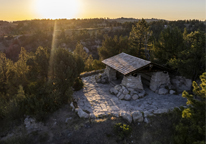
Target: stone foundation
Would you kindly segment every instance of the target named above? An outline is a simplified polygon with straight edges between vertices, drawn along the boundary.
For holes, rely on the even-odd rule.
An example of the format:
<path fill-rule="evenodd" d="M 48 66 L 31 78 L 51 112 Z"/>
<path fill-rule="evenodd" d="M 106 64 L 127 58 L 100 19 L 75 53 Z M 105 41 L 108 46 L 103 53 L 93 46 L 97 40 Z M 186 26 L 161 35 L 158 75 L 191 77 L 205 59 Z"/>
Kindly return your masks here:
<path fill-rule="evenodd" d="M 150 82 L 150 89 L 153 91 L 159 90 L 157 89 L 160 88 L 161 85 L 170 85 L 170 78 L 168 72 L 167 73 L 159 72 L 154 72 L 152 75 Z"/>
<path fill-rule="evenodd" d="M 141 75 L 138 75 L 135 77 L 131 75 L 127 75 L 129 76 L 124 76 L 124 77 L 121 84 L 126 87 L 129 88 L 143 90 L 143 85 L 141 79 Z"/>
<path fill-rule="evenodd" d="M 128 88 L 124 86 L 121 83 L 120 85 L 116 85 L 116 86 L 110 89 L 110 93 L 116 95 L 117 98 L 121 100 L 125 100 L 128 101 L 134 99 L 132 100 L 136 100 L 140 98 L 143 98 L 145 95 L 146 94 L 144 90 L 140 89 L 142 90 L 138 89 L 138 90 L 136 89 Z"/>
<path fill-rule="evenodd" d="M 161 95 L 164 95 L 169 93 L 172 94 L 176 93 L 177 92 L 173 90 L 175 89 L 173 85 L 171 85 L 170 80 L 170 78 L 168 72 L 164 73 L 165 72 L 154 72 L 152 75 L 150 82 L 150 89 L 155 92 Z"/>
<path fill-rule="evenodd" d="M 106 68 L 104 72 L 107 76 L 109 80 L 109 81 L 116 80 L 116 70 L 115 70 L 112 68 L 108 66 L 106 66 Z"/>

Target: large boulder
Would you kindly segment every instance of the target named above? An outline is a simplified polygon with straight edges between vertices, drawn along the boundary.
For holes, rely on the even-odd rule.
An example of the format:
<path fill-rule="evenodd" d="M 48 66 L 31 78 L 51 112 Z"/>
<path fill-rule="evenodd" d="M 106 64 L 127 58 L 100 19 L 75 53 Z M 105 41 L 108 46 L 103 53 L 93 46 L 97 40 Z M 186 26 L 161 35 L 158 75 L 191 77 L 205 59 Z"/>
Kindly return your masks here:
<path fill-rule="evenodd" d="M 129 94 L 134 95 L 140 93 L 134 90 L 129 92 L 131 93 Z"/>
<path fill-rule="evenodd" d="M 121 85 L 117 85 L 113 88 L 118 91 L 123 87 Z"/>
<path fill-rule="evenodd" d="M 73 112 L 75 109 L 74 104 L 73 106 L 73 101 L 72 103 L 71 101 L 70 106 L 72 109 Z"/>
<path fill-rule="evenodd" d="M 79 107 L 77 113 L 80 118 L 89 118 L 89 114 L 88 114 L 85 112 L 80 108 Z"/>
<path fill-rule="evenodd" d="M 131 99 L 131 95 L 127 94 L 126 94 L 124 98 L 124 100 L 130 101 L 129 100 Z"/>
<path fill-rule="evenodd" d="M 190 91 L 191 90 L 192 82 L 192 80 L 191 79 L 187 79 L 184 77 L 180 76 L 176 76 L 171 78 L 171 82 L 175 88 L 179 93 L 185 91 L 183 90 Z"/>
<path fill-rule="evenodd" d="M 168 92 L 168 90 L 164 88 L 160 88 L 158 92 L 158 94 L 163 95 L 167 94 Z"/>
<path fill-rule="evenodd" d="M 132 113 L 132 117 L 134 122 L 139 121 L 137 122 L 142 122 L 143 120 L 143 116 L 141 112 L 139 111 L 135 111 L 133 112 Z"/>
<path fill-rule="evenodd" d="M 116 89 L 112 88 L 110 90 L 111 95 L 112 94 L 117 95 L 118 93 L 118 91 Z"/>
<path fill-rule="evenodd" d="M 135 77 L 131 75 L 127 75 L 129 76 L 124 76 L 123 80 L 122 81 L 122 85 L 123 85 L 128 88 L 137 89 L 142 89 L 143 91 L 143 85 L 141 79 L 141 75 L 138 75 Z"/>
<path fill-rule="evenodd" d="M 132 122 L 132 118 L 130 114 L 126 112 L 121 112 L 120 115 L 123 119 L 126 119 L 130 124 Z"/>
<path fill-rule="evenodd" d="M 142 91 L 138 93 L 139 97 L 144 97 L 146 93 L 145 94 L 145 90 L 140 90 Z"/>
<path fill-rule="evenodd" d="M 169 92 L 170 94 L 174 94 L 177 93 L 173 90 L 170 90 Z"/>
<path fill-rule="evenodd" d="M 129 93 L 129 92 L 124 86 L 123 93 L 124 95 L 125 93 L 125 95 Z"/>
<path fill-rule="evenodd" d="M 132 97 L 133 100 L 137 100 L 139 98 L 138 94 L 134 94 Z"/>
<path fill-rule="evenodd" d="M 125 95 L 124 94 L 120 94 L 120 96 L 118 97 L 120 100 L 124 99 Z"/>
<path fill-rule="evenodd" d="M 119 98 L 122 93 L 120 92 L 118 92 L 117 97 Z"/>
<path fill-rule="evenodd" d="M 44 126 L 43 123 L 39 122 L 35 122 L 37 121 L 33 118 L 31 118 L 27 116 L 24 120 L 24 124 L 28 133 L 33 132 L 31 131 L 42 130 Z"/>
<path fill-rule="evenodd" d="M 100 74 L 96 76 L 95 77 L 96 82 L 99 83 L 105 84 L 109 82 L 107 75 L 104 73 L 102 74 Z"/>

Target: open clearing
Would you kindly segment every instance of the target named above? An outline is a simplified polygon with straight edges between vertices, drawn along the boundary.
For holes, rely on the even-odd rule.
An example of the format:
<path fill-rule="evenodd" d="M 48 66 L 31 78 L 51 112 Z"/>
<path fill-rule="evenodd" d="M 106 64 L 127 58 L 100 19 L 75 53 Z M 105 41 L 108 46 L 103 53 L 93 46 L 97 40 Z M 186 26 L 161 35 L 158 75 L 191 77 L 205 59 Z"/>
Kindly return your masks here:
<path fill-rule="evenodd" d="M 143 98 L 135 100 L 127 101 L 123 100 L 119 100 L 115 95 L 110 94 L 109 90 L 112 86 L 110 84 L 106 84 L 96 83 L 95 79 L 95 75 L 83 78 L 82 79 L 84 84 L 84 88 L 81 90 L 73 93 L 74 98 L 78 100 L 78 105 L 81 109 L 85 111 L 90 112 L 90 115 L 93 114 L 97 117 L 100 117 L 105 116 L 110 114 L 118 117 L 121 112 L 125 112 L 130 114 L 134 111 L 146 112 L 146 111 L 152 114 L 155 114 L 164 113 L 170 110 L 174 109 L 174 107 L 178 107 L 186 105 L 186 99 L 182 98 L 181 94 L 177 95 L 173 95 L 169 94 L 165 95 L 160 95 L 155 93 L 148 88 L 146 87 L 144 88 L 146 92 L 146 96 Z"/>

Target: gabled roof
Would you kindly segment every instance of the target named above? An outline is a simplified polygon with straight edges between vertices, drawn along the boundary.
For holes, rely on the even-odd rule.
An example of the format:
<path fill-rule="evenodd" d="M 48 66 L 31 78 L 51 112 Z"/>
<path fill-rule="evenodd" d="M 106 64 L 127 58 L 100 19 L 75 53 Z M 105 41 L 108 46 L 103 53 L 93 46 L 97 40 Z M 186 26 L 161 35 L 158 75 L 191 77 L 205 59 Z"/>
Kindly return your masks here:
<path fill-rule="evenodd" d="M 130 55 L 125 53 L 121 53 L 119 54 L 104 60 L 102 62 L 107 65 L 125 75 L 126 75 L 132 72 L 145 66 L 150 64 L 152 62 L 150 61 L 149 61 L 136 57 Z"/>

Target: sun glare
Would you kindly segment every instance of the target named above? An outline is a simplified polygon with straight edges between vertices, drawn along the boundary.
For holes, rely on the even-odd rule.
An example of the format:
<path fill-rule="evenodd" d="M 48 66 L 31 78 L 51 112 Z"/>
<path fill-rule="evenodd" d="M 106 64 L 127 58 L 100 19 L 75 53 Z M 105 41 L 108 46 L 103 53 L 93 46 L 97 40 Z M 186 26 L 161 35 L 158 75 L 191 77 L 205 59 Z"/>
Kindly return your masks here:
<path fill-rule="evenodd" d="M 36 9 L 39 14 L 42 18 L 49 18 L 53 19 L 66 18 L 70 19 L 71 18 L 75 18 L 78 11 L 78 1 L 76 0 L 37 0 L 36 3 Z"/>

